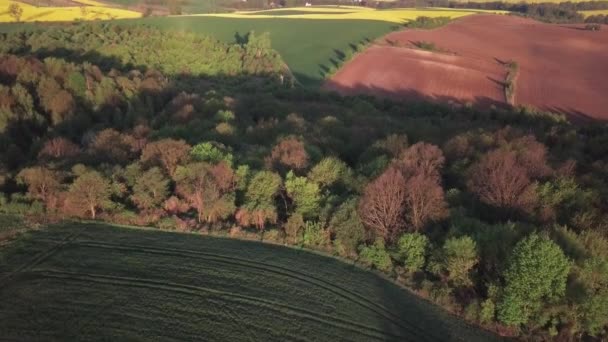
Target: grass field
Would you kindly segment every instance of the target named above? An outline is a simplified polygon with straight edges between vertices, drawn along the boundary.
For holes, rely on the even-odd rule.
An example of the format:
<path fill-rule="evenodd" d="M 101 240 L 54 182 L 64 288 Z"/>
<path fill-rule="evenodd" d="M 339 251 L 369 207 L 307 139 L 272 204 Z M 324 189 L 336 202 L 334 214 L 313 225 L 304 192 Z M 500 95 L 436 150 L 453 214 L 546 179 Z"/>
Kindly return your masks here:
<path fill-rule="evenodd" d="M 84 6 L 62 7 L 38 7 L 24 3 L 10 0 L 0 0 L 0 22 L 13 22 L 16 20 L 8 14 L 8 8 L 11 3 L 18 3 L 24 11 L 20 20 L 24 22 L 39 21 L 63 21 L 86 20 L 106 20 L 113 19 L 136 18 L 141 17 L 141 13 L 123 9 L 114 8 L 106 6 L 101 3 L 91 0 L 80 0 L 74 1 L 80 3 Z M 84 13 L 81 7 L 85 8 Z"/>
<path fill-rule="evenodd" d="M 67 224 L 29 233 L 5 248 L 0 255 L 0 339 L 19 340 L 122 340 L 281 341 L 491 341 L 495 336 L 469 326 L 379 276 L 331 258 L 299 250 L 253 242 L 147 230 L 112 227 L 100 224 Z"/>
<path fill-rule="evenodd" d="M 165 29 L 186 30 L 204 34 L 208 34 L 227 42 L 235 42 L 235 34 L 243 35 L 252 30 L 258 33 L 269 32 L 273 48 L 279 52 L 299 81 L 306 85 L 319 85 L 322 81 L 326 72 L 331 66 L 339 65 L 345 53 L 358 43 L 373 40 L 388 33 L 397 26 L 388 22 L 365 20 L 328 20 L 267 18 L 263 19 L 246 19 L 205 16 L 184 16 L 182 17 L 168 17 L 144 18 L 136 20 L 119 21 L 126 24 L 145 24 Z"/>
<path fill-rule="evenodd" d="M 402 9 L 395 9 L 379 10 L 361 7 L 331 7 L 319 6 L 317 7 L 298 7 L 263 11 L 226 13 L 214 14 L 201 14 L 198 16 L 212 16 L 228 18 L 278 18 L 304 19 L 327 20 L 369 20 L 382 21 L 401 24 L 421 16 L 434 17 L 445 17 L 456 18 L 477 13 L 502 13 L 505 11 L 486 11 L 438 8 Z"/>

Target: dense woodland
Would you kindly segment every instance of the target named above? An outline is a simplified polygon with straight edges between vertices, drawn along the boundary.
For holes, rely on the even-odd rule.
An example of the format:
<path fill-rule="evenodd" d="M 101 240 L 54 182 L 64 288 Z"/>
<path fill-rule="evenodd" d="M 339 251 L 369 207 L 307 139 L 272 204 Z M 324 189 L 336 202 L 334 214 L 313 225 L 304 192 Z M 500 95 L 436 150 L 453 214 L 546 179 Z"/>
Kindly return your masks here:
<path fill-rule="evenodd" d="M 153 29 L 78 25 L 35 33 L 14 33 L 0 37 L 0 187 L 0 212 L 46 221 L 78 218 L 264 240 L 326 251 L 378 270 L 463 318 L 505 335 L 541 338 L 607 338 L 608 312 L 608 129 L 605 124 L 573 125 L 560 116 L 541 113 L 528 108 L 479 112 L 470 106 L 450 107 L 428 103 L 398 103 L 363 97 L 345 98 L 300 87 L 288 80 L 289 74 L 265 35 L 237 37 L 234 44 L 223 44 L 210 38 L 181 33 L 161 33 Z"/>

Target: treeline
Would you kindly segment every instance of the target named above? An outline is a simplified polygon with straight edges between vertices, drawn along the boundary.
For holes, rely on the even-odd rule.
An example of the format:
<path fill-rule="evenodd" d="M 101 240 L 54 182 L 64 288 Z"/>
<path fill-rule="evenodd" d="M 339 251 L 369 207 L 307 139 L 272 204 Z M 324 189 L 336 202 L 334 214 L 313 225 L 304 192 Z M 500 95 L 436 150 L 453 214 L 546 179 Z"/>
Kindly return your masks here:
<path fill-rule="evenodd" d="M 483 2 L 460 2 L 448 1 L 447 3 L 441 2 L 431 1 L 432 6 L 444 7 L 445 4 L 450 8 L 465 8 L 489 10 L 503 10 L 512 12 L 529 17 L 552 23 L 581 23 L 585 22 L 592 23 L 602 23 L 594 18 L 586 18 L 578 11 L 591 10 L 599 10 L 608 9 L 608 1 L 586 1 L 580 2 L 540 3 L 527 3 Z"/>
<path fill-rule="evenodd" d="M 555 2 L 538 3 L 494 1 L 490 2 L 461 1 L 443 0 L 401 0 L 392 2 L 381 2 L 377 4 L 377 8 L 397 8 L 420 7 L 432 7 L 487 10 L 508 11 L 520 15 L 552 23 L 606 23 L 606 16 L 602 15 L 592 16 L 586 18 L 578 11 L 599 10 L 603 10 L 608 9 L 608 1 Z"/>
<path fill-rule="evenodd" d="M 278 53 L 271 49 L 269 33 L 257 34 L 250 32 L 241 44 L 227 44 L 209 36 L 203 36 L 185 32 L 173 31 L 169 33 L 143 26 L 123 27 L 116 25 L 101 24 L 97 25 L 75 24 L 76 25 L 52 27 L 37 31 L 0 34 L 0 53 L 26 53 L 40 58 L 51 57 L 60 57 L 67 60 L 93 63 L 103 70 L 118 69 L 128 70 L 135 69 L 142 71 L 154 69 L 170 75 L 213 76 L 234 76 L 242 74 L 270 75 L 287 74 L 285 64 Z"/>
<path fill-rule="evenodd" d="M 317 249 L 351 259 L 382 272 L 456 314 L 505 335 L 539 339 L 605 337 L 608 320 L 608 155 L 608 129 L 605 125 L 579 126 L 530 110 L 478 112 L 468 107 L 453 108 L 425 103 L 400 104 L 366 98 L 346 98 L 282 85 L 277 77 L 252 76 L 253 87 L 242 82 L 230 82 L 227 76 L 216 78 L 180 73 L 172 75 L 146 68 L 145 57 L 132 57 L 128 66 L 116 60 L 110 69 L 77 58 L 108 56 L 114 47 L 99 45 L 100 53 L 65 54 L 61 47 L 73 44 L 56 40 L 53 50 L 45 42 L 31 43 L 32 34 L 5 36 L 1 47 L 16 54 L 0 57 L 0 211 L 53 221 L 74 217 L 263 240 Z M 183 45 L 177 50 L 158 44 L 158 56 L 204 54 L 197 45 Z M 49 48 L 17 49 L 24 44 Z"/>

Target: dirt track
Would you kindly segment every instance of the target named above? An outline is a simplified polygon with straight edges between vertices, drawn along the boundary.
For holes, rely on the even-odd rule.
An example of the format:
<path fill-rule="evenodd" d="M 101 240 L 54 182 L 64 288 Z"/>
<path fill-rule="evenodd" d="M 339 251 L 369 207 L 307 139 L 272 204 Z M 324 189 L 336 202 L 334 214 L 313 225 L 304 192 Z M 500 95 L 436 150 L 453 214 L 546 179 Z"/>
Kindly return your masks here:
<path fill-rule="evenodd" d="M 483 106 L 491 104 L 504 105 L 505 99 L 502 83 L 506 74 L 506 68 L 500 63 L 512 60 L 520 64 L 514 103 L 529 105 L 545 110 L 567 114 L 574 118 L 589 117 L 608 120 L 608 26 L 599 32 L 586 31 L 575 26 L 546 24 L 513 16 L 487 15 L 475 15 L 466 17 L 444 27 L 434 30 L 411 30 L 392 33 L 383 38 L 383 44 L 371 47 L 346 65 L 325 85 L 326 89 L 335 90 L 344 94 L 367 93 L 396 98 L 425 98 L 447 102 L 470 103 Z M 431 42 L 444 52 L 430 52 L 412 49 L 414 42 Z"/>

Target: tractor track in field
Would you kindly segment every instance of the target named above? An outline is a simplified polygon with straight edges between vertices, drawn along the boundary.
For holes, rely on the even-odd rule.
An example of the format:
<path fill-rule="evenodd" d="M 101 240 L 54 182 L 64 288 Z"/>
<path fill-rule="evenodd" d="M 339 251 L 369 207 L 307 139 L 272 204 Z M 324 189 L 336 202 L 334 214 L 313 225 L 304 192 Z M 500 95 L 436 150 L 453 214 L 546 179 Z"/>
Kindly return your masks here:
<path fill-rule="evenodd" d="M 373 312 L 386 319 L 396 326 L 411 332 L 416 335 L 418 341 L 424 341 L 430 339 L 439 338 L 439 336 L 428 336 L 428 332 L 424 331 L 414 324 L 404 321 L 385 307 L 377 303 L 373 302 L 358 294 L 351 291 L 308 274 L 298 272 L 279 266 L 255 262 L 239 258 L 198 251 L 167 248 L 151 247 L 127 244 L 129 245 L 111 243 L 80 240 L 82 241 L 73 241 L 69 244 L 79 246 L 137 252 L 150 254 L 197 258 L 204 260 L 214 260 L 218 262 L 269 272 L 282 276 L 292 278 L 321 288 L 359 305 Z"/>
<path fill-rule="evenodd" d="M 271 310 L 283 309 L 283 312 L 287 311 L 296 316 L 323 324 L 330 325 L 334 327 L 365 335 L 376 340 L 384 340 L 389 336 L 391 340 L 400 341 L 411 340 L 420 341 L 419 337 L 409 337 L 391 334 L 385 331 L 362 324 L 304 309 L 269 300 L 262 299 L 241 294 L 218 290 L 204 287 L 174 283 L 156 280 L 118 276 L 114 276 L 90 273 L 73 272 L 50 270 L 32 270 L 25 272 L 21 272 L 20 275 L 47 278 L 51 278 L 105 284 L 117 286 L 147 288 L 150 289 L 161 290 L 205 297 L 205 294 L 239 302 L 265 307 Z"/>
<path fill-rule="evenodd" d="M 0 288 L 4 286 L 8 282 L 15 276 L 41 263 L 56 253 L 64 246 L 72 242 L 78 235 L 81 231 L 76 231 L 59 240 L 55 240 L 56 244 L 48 249 L 41 252 L 36 255 L 26 263 L 9 272 L 0 278 Z"/>

